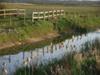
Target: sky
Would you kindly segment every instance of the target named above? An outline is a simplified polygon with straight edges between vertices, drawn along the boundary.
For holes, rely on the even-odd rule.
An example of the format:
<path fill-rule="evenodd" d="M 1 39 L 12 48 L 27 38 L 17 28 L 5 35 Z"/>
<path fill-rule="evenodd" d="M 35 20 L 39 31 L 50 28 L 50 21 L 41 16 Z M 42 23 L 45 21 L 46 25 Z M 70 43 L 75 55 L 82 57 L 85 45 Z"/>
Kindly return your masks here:
<path fill-rule="evenodd" d="M 100 0 L 47 0 L 48 1 L 100 1 Z M 28 1 L 26 0 L 7 0 L 10 1 Z M 6 0 L 0 0 L 1 1 L 8 1 Z M 35 0 L 31 0 L 29 1 L 33 1 Z M 39 0 L 41 1 L 42 1 L 44 0 Z M 37 0 L 37 1 L 38 1 L 38 0 Z M 45 0 L 45 1 L 46 1 L 46 0 Z"/>
<path fill-rule="evenodd" d="M 52 1 L 100 1 L 100 0 L 0 0 L 0 2 L 29 2 L 38 1 L 36 2 L 41 1 L 47 1 L 45 2 Z"/>

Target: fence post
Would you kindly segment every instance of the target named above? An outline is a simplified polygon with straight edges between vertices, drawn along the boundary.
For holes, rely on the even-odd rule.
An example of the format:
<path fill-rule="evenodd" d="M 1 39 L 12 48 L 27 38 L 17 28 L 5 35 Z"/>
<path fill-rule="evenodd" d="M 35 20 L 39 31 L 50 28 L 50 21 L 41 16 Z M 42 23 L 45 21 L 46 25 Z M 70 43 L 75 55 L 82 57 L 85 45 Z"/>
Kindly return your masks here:
<path fill-rule="evenodd" d="M 65 16 L 65 11 L 63 9 L 63 16 Z"/>
<path fill-rule="evenodd" d="M 45 10 L 43 14 L 43 18 L 45 21 Z"/>
<path fill-rule="evenodd" d="M 39 11 L 38 14 L 38 18 L 39 20 L 40 13 Z"/>
<path fill-rule="evenodd" d="M 53 12 L 52 17 L 54 17 L 54 9 Z"/>
<path fill-rule="evenodd" d="M 62 15 L 62 11 L 60 9 L 60 15 Z"/>
<path fill-rule="evenodd" d="M 47 19 L 52 17 L 53 18 L 54 18 L 60 15 L 64 15 L 64 10 L 52 10 L 54 11 L 49 11 L 39 12 L 41 11 L 33 12 L 32 15 L 32 21 L 33 23 L 35 19 L 39 19 L 37 20 L 41 19 L 44 19 L 44 21 L 47 17 Z M 33 16 L 36 15 L 35 17 Z"/>
<path fill-rule="evenodd" d="M 25 24 L 26 16 L 25 9 L 24 10 L 24 26 Z"/>
<path fill-rule="evenodd" d="M 6 10 L 4 9 L 3 8 L 4 14 L 4 19 L 6 15 Z"/>
<path fill-rule="evenodd" d="M 34 22 L 34 11 L 32 14 L 32 22 Z"/>
<path fill-rule="evenodd" d="M 50 18 L 51 16 L 51 11 L 48 11 L 49 16 L 47 17 Z"/>
<path fill-rule="evenodd" d="M 48 10 L 47 13 L 47 19 L 48 21 L 49 14 Z"/>
<path fill-rule="evenodd" d="M 56 12 L 56 16 L 57 18 L 58 11 L 57 9 Z"/>
<path fill-rule="evenodd" d="M 11 14 L 10 16 L 10 25 L 12 25 Z"/>

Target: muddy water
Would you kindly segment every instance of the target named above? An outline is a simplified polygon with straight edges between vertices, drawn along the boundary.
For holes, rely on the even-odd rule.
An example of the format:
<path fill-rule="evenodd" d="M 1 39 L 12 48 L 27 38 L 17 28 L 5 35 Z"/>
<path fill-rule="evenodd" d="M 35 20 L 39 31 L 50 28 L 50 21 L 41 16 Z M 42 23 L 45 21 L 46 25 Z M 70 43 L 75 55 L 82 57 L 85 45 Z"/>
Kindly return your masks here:
<path fill-rule="evenodd" d="M 71 52 L 76 51 L 80 51 L 80 50 L 84 45 L 86 42 L 90 42 L 92 43 L 95 39 L 99 38 L 100 40 L 100 32 L 98 31 L 90 33 L 77 36 L 73 36 L 73 37 L 69 39 L 65 39 L 67 40 L 61 42 L 61 43 L 56 44 L 52 44 L 52 43 L 49 45 L 45 46 L 42 48 L 36 48 L 35 50 L 31 50 L 26 52 L 22 52 L 12 55 L 8 55 L 0 56 L 0 75 L 2 75 L 1 72 L 2 74 L 2 69 L 4 65 L 2 64 L 5 63 L 5 68 L 7 69 L 8 73 L 8 75 L 13 75 L 13 74 L 17 68 L 18 68 L 28 65 L 37 64 L 37 66 L 42 63 L 45 64 L 49 62 L 49 61 L 53 61 L 53 59 L 59 59 L 57 60 L 61 59 L 64 55 L 66 55 Z"/>

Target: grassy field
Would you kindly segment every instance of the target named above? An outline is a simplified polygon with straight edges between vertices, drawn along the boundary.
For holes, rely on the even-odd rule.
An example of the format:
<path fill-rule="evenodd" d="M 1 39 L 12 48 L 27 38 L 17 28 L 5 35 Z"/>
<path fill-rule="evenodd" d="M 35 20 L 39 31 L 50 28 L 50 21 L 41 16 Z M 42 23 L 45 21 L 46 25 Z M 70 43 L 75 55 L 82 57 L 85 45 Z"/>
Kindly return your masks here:
<path fill-rule="evenodd" d="M 6 45 L 10 43 L 15 43 L 17 41 L 19 42 L 24 41 L 30 38 L 36 38 L 40 37 L 38 38 L 45 36 L 50 33 L 58 33 L 58 34 L 62 32 L 79 32 L 79 33 L 83 32 L 92 31 L 100 28 L 100 9 L 99 11 L 100 7 L 98 6 L 93 7 L 91 6 L 83 6 L 85 7 L 79 6 L 73 6 L 57 5 L 45 5 L 35 4 L 31 4 L 19 3 L 21 4 L 15 3 L 16 4 L 8 3 L 0 3 L 0 5 L 2 8 L 9 9 L 16 9 L 14 8 L 22 9 L 26 9 L 25 14 L 26 12 L 26 16 L 25 23 L 24 25 L 24 20 L 23 16 L 6 16 L 6 18 L 0 17 L 0 46 L 5 45 L 3 44 L 7 43 Z M 65 15 L 63 17 L 59 17 L 56 19 L 50 19 L 45 21 L 41 20 L 37 21 L 34 23 L 30 20 L 32 20 L 31 15 L 32 15 L 32 11 L 39 11 L 43 10 L 41 11 L 48 10 L 52 10 L 54 9 L 64 9 L 65 11 Z"/>
<path fill-rule="evenodd" d="M 1 7 L 3 8 L 12 9 L 10 8 L 15 9 L 15 8 L 22 9 L 29 9 L 40 10 L 44 10 L 57 9 L 65 9 L 65 11 L 74 13 L 75 12 L 82 12 L 80 13 L 90 12 L 92 13 L 95 12 L 93 13 L 98 12 L 99 13 L 100 12 L 99 8 L 100 10 L 100 6 L 71 6 L 61 5 L 47 4 L 48 5 L 44 4 L 35 4 L 21 3 L 0 3 Z"/>

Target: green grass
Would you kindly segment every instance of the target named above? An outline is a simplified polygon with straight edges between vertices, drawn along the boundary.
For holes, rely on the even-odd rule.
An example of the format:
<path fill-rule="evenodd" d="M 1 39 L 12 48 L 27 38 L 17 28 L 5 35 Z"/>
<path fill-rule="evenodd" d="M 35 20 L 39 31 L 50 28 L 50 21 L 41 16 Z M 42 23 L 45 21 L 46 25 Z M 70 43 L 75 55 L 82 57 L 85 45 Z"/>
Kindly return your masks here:
<path fill-rule="evenodd" d="M 56 32 L 60 33 L 65 32 L 71 33 L 69 32 L 78 32 L 78 33 L 82 32 L 93 31 L 99 28 L 100 28 L 100 9 L 99 11 L 100 7 L 99 6 L 93 7 L 87 6 L 81 7 L 83 6 L 78 6 L 72 7 L 74 6 L 67 6 L 69 7 L 62 5 L 47 5 L 31 4 L 27 5 L 19 4 L 3 4 L 4 8 L 9 8 L 7 9 L 14 8 L 26 9 L 26 16 L 25 25 L 24 22 L 23 16 L 17 17 L 11 17 L 11 21 L 10 23 L 10 18 L 9 16 L 5 18 L 1 17 L 0 18 L 0 45 L 7 43 L 12 42 L 20 41 L 23 42 L 27 39 L 29 38 L 33 38 L 42 37 L 50 33 Z M 31 20 L 31 17 L 32 11 L 36 10 L 39 11 L 49 10 L 53 10 L 54 9 L 64 9 L 65 11 L 65 13 L 64 17 L 60 17 L 57 19 L 51 19 L 47 21 L 42 20 L 36 21 L 34 24 Z M 69 64 L 71 67 L 71 69 L 72 75 L 78 75 L 78 72 L 81 75 L 88 75 L 91 70 L 89 69 L 88 73 L 85 73 L 85 69 L 86 71 L 88 66 L 89 67 L 87 64 L 95 64 L 94 60 L 91 60 L 87 59 L 80 65 L 82 66 L 81 70 L 78 69 L 76 61 L 71 57 L 73 56 L 70 56 L 66 58 L 69 60 Z M 50 72 L 50 67 L 58 64 L 62 65 L 66 62 L 63 62 L 63 60 L 59 61 L 56 61 L 53 63 L 48 64 L 50 65 L 43 66 L 39 68 L 36 69 L 35 74 L 36 75 L 45 75 L 44 71 L 47 71 L 48 75 Z M 24 70 L 22 70 L 26 68 L 21 68 L 23 69 L 19 69 L 16 71 L 16 75 L 23 74 L 24 74 Z M 24 45 L 24 47 L 22 49 L 25 50 L 31 48 L 30 45 Z M 0 52 L 0 53 L 4 52 L 4 54 L 10 52 L 14 49 L 9 49 L 8 52 L 5 52 L 1 50 L 3 52 Z M 11 52 L 13 53 L 18 52 L 15 47 L 15 51 Z M 13 30 L 9 32 L 8 31 L 9 29 Z M 21 50 L 21 46 L 20 48 L 20 49 L 17 50 Z M 96 42 L 95 46 L 97 44 Z M 28 68 L 27 69 L 28 71 Z"/>
<path fill-rule="evenodd" d="M 74 15 L 68 14 L 67 16 L 67 13 L 64 17 L 60 17 L 56 20 L 52 20 L 52 19 L 48 21 L 43 21 L 45 20 L 36 21 L 34 24 L 31 20 L 31 18 L 26 18 L 25 23 L 24 25 L 24 22 L 23 17 L 13 17 L 12 16 L 11 21 L 10 21 L 9 17 L 3 18 L 0 19 L 0 27 L 1 31 L 0 36 L 0 42 L 1 44 L 7 42 L 25 41 L 28 38 L 34 38 L 38 37 L 42 36 L 41 37 L 46 35 L 50 33 L 57 32 L 77 32 L 81 33 L 81 32 L 83 33 L 84 32 L 96 30 L 98 28 L 100 28 L 100 16 L 93 15 L 90 13 L 89 15 L 85 14 L 83 16 L 80 12 L 80 14 L 72 14 Z M 13 30 L 10 32 L 8 32 L 9 29 Z"/>
<path fill-rule="evenodd" d="M 100 10 L 99 12 L 100 7 L 99 6 L 93 7 L 87 6 L 81 7 L 83 6 L 77 6 L 73 7 L 73 6 L 55 5 L 41 5 L 40 7 L 40 4 L 19 4 L 15 3 L 17 4 L 8 3 L 4 3 L 1 5 L 5 7 L 3 8 L 9 8 L 7 9 L 14 8 L 21 8 L 26 9 L 26 16 L 25 23 L 24 25 L 24 20 L 23 16 L 12 16 L 10 20 L 10 16 L 6 16 L 6 18 L 0 17 L 0 44 L 6 44 L 4 43 L 8 42 L 25 41 L 26 39 L 31 38 L 35 38 L 45 36 L 47 34 L 55 32 L 61 33 L 64 32 L 72 33 L 73 32 L 83 33 L 84 32 L 96 30 L 98 28 L 100 28 Z M 65 14 L 64 17 L 58 17 L 58 19 L 50 19 L 45 21 L 43 20 L 37 21 L 34 23 L 30 20 L 32 20 L 31 17 L 32 11 L 36 11 L 35 10 L 39 11 L 43 10 L 41 11 L 48 10 L 52 10 L 55 9 L 63 9 L 65 10 Z M 13 30 L 10 32 L 8 32 L 9 29 Z"/>
<path fill-rule="evenodd" d="M 19 41 L 24 40 L 28 38 L 34 37 L 38 37 L 42 35 L 43 37 L 43 35 L 47 35 L 48 33 L 53 32 L 53 24 L 47 21 L 39 21 L 35 23 L 36 24 L 29 22 L 28 21 L 25 25 L 23 24 L 18 22 L 17 24 L 19 25 L 18 27 L 15 23 L 15 27 L 13 23 L 11 26 L 6 26 L 2 27 L 5 28 L 5 32 L 1 33 L 0 36 L 1 37 L 7 40 L 4 41 L 10 41 L 8 40 L 7 39 L 7 38 L 12 40 L 13 37 L 14 39 Z M 11 32 L 6 32 L 7 28 L 9 28 L 7 29 L 11 28 L 14 30 Z M 0 41 L 3 41 L 2 38 Z"/>
<path fill-rule="evenodd" d="M 77 26 L 88 29 L 94 29 L 98 27 L 99 29 L 100 27 L 99 23 L 100 25 L 100 15 L 96 16 L 96 14 L 92 14 L 90 13 L 89 15 L 87 14 L 82 15 L 82 14 L 68 15 L 66 15 L 67 19 L 70 20 L 76 24 Z"/>

